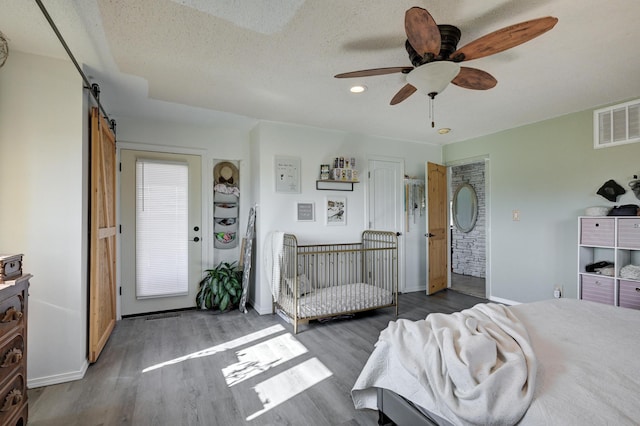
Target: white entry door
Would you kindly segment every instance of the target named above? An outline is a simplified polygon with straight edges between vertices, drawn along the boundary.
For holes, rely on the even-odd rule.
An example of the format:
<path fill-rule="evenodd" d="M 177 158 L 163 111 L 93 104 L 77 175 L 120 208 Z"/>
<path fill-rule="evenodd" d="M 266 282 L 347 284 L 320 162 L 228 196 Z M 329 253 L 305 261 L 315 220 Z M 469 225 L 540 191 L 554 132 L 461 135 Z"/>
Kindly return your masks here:
<path fill-rule="evenodd" d="M 405 289 L 405 268 L 404 241 L 402 237 L 404 205 L 402 187 L 403 189 L 404 164 L 400 161 L 371 159 L 369 163 L 368 195 L 369 203 L 368 209 L 369 215 L 369 229 L 387 231 L 395 231 L 398 235 L 398 266 L 399 272 L 398 277 L 399 281 L 398 285 L 400 293 Z"/>
<path fill-rule="evenodd" d="M 121 220 L 122 224 L 121 245 L 121 312 L 123 316 L 137 314 L 186 308 L 195 306 L 195 298 L 202 272 L 201 211 L 201 156 L 128 150 L 121 150 Z"/>

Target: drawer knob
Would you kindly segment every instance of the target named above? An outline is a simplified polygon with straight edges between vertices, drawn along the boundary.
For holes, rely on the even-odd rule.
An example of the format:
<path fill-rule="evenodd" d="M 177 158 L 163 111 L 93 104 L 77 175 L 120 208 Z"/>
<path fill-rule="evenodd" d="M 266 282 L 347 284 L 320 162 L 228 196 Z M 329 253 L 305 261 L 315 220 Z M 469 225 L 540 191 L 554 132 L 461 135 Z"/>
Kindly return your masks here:
<path fill-rule="evenodd" d="M 640 293 L 640 288 L 636 287 L 635 290 L 635 291 Z"/>
<path fill-rule="evenodd" d="M 18 389 L 12 389 L 5 398 L 3 405 L 0 409 L 0 412 L 8 411 L 10 410 L 21 402 L 23 398 L 22 392 Z"/>
<path fill-rule="evenodd" d="M 11 348 L 6 354 L 3 362 L 0 367 L 4 368 L 12 366 L 19 363 L 23 357 L 23 351 L 19 348 Z"/>
<path fill-rule="evenodd" d="M 8 322 L 20 320 L 22 318 L 23 314 L 22 312 L 16 310 L 15 307 L 11 307 L 5 311 L 4 315 L 1 320 L 0 318 L 0 323 L 8 323 Z"/>

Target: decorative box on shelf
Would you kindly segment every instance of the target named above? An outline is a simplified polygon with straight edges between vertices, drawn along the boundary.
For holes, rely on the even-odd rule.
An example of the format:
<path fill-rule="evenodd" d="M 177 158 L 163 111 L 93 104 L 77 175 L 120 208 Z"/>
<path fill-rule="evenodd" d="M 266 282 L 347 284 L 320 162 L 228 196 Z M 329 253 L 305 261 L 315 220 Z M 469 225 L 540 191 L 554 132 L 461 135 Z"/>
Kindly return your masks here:
<path fill-rule="evenodd" d="M 14 255 L 0 255 L 0 282 L 7 280 L 12 280 L 22 275 L 22 254 L 16 254 Z"/>
<path fill-rule="evenodd" d="M 354 169 L 339 168 L 335 168 L 331 170 L 330 180 L 342 181 L 359 182 L 359 175 L 358 171 Z"/>

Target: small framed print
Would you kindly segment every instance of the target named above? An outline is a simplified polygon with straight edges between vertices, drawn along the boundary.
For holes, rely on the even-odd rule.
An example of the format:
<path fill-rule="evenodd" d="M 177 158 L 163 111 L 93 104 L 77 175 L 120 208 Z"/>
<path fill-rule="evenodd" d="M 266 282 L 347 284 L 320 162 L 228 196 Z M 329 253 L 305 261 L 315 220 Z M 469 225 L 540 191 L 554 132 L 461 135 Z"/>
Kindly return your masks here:
<path fill-rule="evenodd" d="M 328 180 L 330 175 L 330 165 L 328 164 L 322 164 L 320 167 L 320 179 L 323 180 Z"/>
<path fill-rule="evenodd" d="M 346 225 L 347 212 L 346 207 L 346 197 L 339 197 L 331 196 L 326 198 L 325 207 L 325 215 L 326 225 L 331 226 L 342 226 Z"/>
<path fill-rule="evenodd" d="M 296 202 L 296 220 L 300 222 L 311 222 L 315 221 L 315 210 L 313 202 Z"/>
<path fill-rule="evenodd" d="M 275 184 L 275 188 L 276 192 L 285 193 L 300 193 L 300 158 L 298 157 L 275 156 L 274 160 Z"/>

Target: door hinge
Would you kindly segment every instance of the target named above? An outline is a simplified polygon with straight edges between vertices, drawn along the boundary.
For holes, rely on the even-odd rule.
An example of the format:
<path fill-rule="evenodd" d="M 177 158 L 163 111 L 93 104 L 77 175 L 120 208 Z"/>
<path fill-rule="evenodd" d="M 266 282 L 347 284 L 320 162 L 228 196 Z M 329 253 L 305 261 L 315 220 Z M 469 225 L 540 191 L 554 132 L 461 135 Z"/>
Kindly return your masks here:
<path fill-rule="evenodd" d="M 122 169 L 122 164 L 123 163 L 119 162 L 119 170 L 121 173 Z"/>
<path fill-rule="evenodd" d="M 119 225 L 119 232 L 121 235 L 122 231 L 122 225 Z"/>
<path fill-rule="evenodd" d="M 119 290 L 119 294 L 121 297 L 122 293 L 122 288 L 120 285 Z"/>

